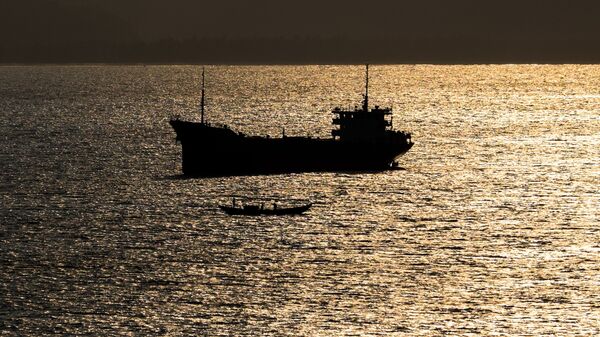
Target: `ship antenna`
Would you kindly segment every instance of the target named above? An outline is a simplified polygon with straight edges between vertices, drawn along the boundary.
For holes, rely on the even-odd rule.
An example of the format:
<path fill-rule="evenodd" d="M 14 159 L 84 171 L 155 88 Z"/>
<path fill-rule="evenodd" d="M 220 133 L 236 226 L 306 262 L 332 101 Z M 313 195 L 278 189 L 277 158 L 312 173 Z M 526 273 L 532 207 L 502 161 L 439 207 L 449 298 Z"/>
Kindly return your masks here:
<path fill-rule="evenodd" d="M 201 124 L 204 124 L 205 104 L 205 69 L 203 65 L 202 72 L 202 79 L 201 98 Z"/>
<path fill-rule="evenodd" d="M 368 110 L 368 98 L 369 80 L 369 64 L 366 64 L 366 77 L 365 92 L 363 105 L 363 109 L 366 113 Z"/>

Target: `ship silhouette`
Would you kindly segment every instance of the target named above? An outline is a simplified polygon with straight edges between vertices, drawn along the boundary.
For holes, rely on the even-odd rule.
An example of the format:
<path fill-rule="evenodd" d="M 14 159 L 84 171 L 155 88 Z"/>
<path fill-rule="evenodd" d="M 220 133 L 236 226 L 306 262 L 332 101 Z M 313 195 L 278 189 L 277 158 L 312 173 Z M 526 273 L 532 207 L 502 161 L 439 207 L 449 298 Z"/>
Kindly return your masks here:
<path fill-rule="evenodd" d="M 391 117 L 393 109 L 376 106 L 369 110 L 369 68 L 367 64 L 365 91 L 362 107 L 357 107 L 352 110 L 336 108 L 332 111 L 334 128 L 330 138 L 288 137 L 284 134 L 279 138 L 249 136 L 233 130 L 225 125 L 214 125 L 205 121 L 205 101 L 204 68 L 202 74 L 201 122 L 185 121 L 177 117 L 170 120 L 170 125 L 175 129 L 177 142 L 181 143 L 182 151 L 182 170 L 184 175 L 193 176 L 222 176 L 314 172 L 359 171 L 383 171 L 397 165 L 397 158 L 407 152 L 413 145 L 410 133 L 393 130 Z"/>

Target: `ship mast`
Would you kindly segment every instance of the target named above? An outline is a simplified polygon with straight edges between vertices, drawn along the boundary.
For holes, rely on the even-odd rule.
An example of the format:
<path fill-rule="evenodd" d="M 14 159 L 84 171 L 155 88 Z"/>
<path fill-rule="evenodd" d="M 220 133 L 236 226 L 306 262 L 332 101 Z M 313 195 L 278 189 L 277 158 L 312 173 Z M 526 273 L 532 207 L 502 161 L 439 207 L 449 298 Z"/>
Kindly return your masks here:
<path fill-rule="evenodd" d="M 200 105 L 201 111 L 201 124 L 204 124 L 204 120 L 205 120 L 204 116 L 205 112 L 205 70 L 203 65 L 202 72 L 202 79 L 201 98 L 201 107 Z"/>
<path fill-rule="evenodd" d="M 368 110 L 368 98 L 369 80 L 369 64 L 366 64 L 366 77 L 365 92 L 363 104 L 363 111 L 367 112 Z"/>

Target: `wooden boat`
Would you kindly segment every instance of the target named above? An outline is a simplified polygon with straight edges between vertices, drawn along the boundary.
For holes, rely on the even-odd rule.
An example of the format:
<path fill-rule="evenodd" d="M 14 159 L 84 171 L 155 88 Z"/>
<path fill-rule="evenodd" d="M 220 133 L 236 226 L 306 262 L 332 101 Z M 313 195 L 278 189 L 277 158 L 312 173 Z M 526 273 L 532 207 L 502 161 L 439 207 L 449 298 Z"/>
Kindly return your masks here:
<path fill-rule="evenodd" d="M 226 213 L 230 215 L 252 215 L 256 216 L 261 215 L 294 215 L 301 214 L 307 211 L 312 205 L 312 203 L 302 205 L 298 206 L 286 207 L 277 207 L 277 204 L 274 204 L 272 208 L 265 208 L 262 204 L 261 206 L 255 205 L 242 205 L 239 207 L 235 206 L 231 206 L 219 205 L 219 208 Z"/>

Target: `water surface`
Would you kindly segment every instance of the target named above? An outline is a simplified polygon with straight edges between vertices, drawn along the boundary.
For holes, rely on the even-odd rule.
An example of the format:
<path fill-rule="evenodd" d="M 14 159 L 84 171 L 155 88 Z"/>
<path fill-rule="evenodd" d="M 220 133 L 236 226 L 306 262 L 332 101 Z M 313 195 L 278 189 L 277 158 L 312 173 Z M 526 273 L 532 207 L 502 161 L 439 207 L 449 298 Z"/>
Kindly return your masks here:
<path fill-rule="evenodd" d="M 424 336 L 460 335 L 485 336 L 588 336 L 600 334 L 600 233 L 598 229 L 600 210 L 600 66 L 428 66 L 374 66 L 371 70 L 371 103 L 394 108 L 394 127 L 411 132 L 416 145 L 399 161 L 404 170 L 365 174 L 323 173 L 196 179 L 180 179 L 180 149 L 167 122 L 173 114 L 197 120 L 201 70 L 194 66 L 68 66 L 0 67 L 0 205 L 0 334 L 5 335 L 43 335 L 248 336 L 265 335 L 324 336 L 339 335 Z M 212 66 L 207 68 L 207 119 L 249 134 L 279 136 L 284 128 L 287 135 L 330 136 L 332 107 L 360 105 L 363 84 L 363 68 L 354 66 Z M 303 198 L 317 202 L 307 215 L 295 217 L 228 217 L 216 207 L 233 195 Z"/>

